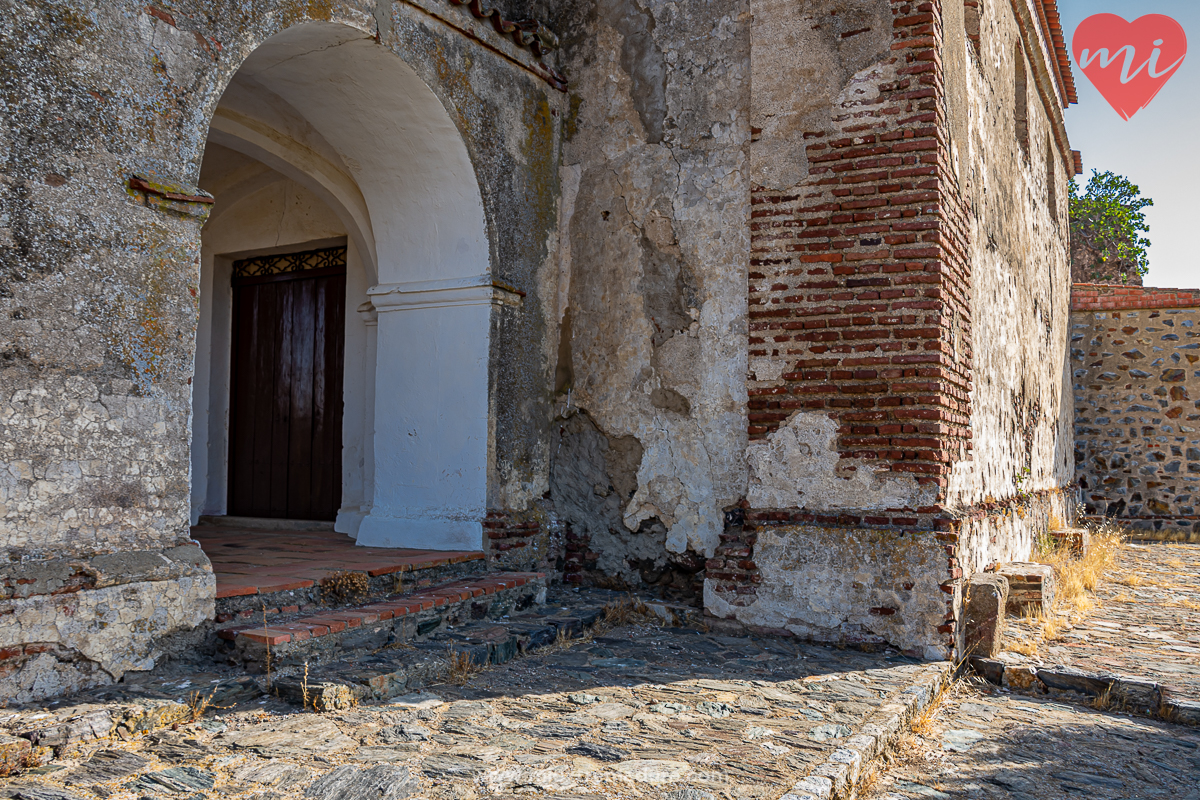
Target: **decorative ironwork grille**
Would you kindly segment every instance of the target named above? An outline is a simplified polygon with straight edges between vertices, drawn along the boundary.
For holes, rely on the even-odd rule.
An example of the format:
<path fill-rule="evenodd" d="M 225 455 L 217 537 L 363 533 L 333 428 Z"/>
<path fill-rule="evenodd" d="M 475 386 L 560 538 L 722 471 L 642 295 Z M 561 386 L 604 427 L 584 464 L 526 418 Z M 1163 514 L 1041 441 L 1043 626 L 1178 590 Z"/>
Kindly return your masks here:
<path fill-rule="evenodd" d="M 235 261 L 233 265 L 233 277 L 239 278 L 267 276 L 304 271 L 339 267 L 344 269 L 346 265 L 346 246 L 340 246 L 296 253 L 289 253 L 254 257 Z"/>

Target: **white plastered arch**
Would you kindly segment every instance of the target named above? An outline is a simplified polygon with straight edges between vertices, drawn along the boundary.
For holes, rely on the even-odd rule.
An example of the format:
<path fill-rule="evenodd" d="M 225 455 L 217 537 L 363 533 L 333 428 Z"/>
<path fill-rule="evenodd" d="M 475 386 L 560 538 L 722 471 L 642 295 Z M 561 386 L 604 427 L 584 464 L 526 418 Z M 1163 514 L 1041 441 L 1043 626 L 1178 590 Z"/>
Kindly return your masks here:
<path fill-rule="evenodd" d="M 365 469 L 373 488 L 368 506 L 339 515 L 338 528 L 357 535 L 360 544 L 451 549 L 482 547 L 482 519 L 486 512 L 490 312 L 494 301 L 486 223 L 479 185 L 463 137 L 440 101 L 405 61 L 358 29 L 332 23 L 307 23 L 276 34 L 251 53 L 228 86 L 210 124 L 209 140 L 252 158 L 310 190 L 339 217 L 373 284 L 361 297 L 347 297 L 348 325 L 365 325 L 370 332 L 368 389 L 372 410 L 367 426 L 372 462 Z M 272 180 L 267 173 L 245 168 L 222 187 L 230 199 L 251 194 Z"/>

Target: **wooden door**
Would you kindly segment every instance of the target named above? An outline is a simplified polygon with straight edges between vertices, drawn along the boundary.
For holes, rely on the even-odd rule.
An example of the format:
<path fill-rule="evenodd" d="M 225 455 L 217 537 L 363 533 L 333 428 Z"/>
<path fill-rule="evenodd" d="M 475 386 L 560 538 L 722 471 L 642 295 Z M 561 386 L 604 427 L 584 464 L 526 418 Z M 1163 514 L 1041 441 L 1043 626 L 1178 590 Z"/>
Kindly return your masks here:
<path fill-rule="evenodd" d="M 240 260 L 234 263 L 232 361 L 228 511 L 229 515 L 310 520 L 334 520 L 341 500 L 341 470 L 345 284 L 345 247 Z"/>

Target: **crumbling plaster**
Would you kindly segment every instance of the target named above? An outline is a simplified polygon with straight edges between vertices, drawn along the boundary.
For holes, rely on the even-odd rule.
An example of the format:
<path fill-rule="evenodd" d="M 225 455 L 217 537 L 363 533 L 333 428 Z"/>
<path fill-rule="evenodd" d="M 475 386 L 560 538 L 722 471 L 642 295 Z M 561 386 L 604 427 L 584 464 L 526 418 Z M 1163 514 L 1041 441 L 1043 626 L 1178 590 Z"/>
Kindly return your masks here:
<path fill-rule="evenodd" d="M 562 351 L 570 366 L 560 399 L 564 416 L 583 411 L 609 440 L 633 437 L 642 451 L 632 498 L 620 498 L 621 518 L 612 522 L 613 535 L 623 540 L 646 523 L 664 528 L 666 551 L 711 554 L 720 540 L 723 508 L 736 502 L 745 492 L 745 273 L 748 255 L 747 113 L 748 7 L 744 2 L 686 3 L 603 0 L 568 4 L 559 14 L 566 70 L 573 84 L 561 182 L 572 190 L 563 206 L 570 321 Z M 589 504 L 568 507 L 564 521 L 586 527 L 588 517 L 613 519 L 601 509 L 614 501 L 598 496 Z M 613 565 L 640 552 L 611 554 Z"/>
<path fill-rule="evenodd" d="M 782 427 L 764 440 L 751 443 L 748 453 L 750 475 L 747 499 L 752 508 L 805 508 L 811 511 L 824 511 L 849 508 L 862 509 L 904 507 L 908 505 L 929 506 L 937 501 L 937 486 L 921 487 L 912 476 L 897 476 L 884 470 L 873 469 L 861 459 L 843 459 L 837 451 L 837 421 L 822 413 L 795 412 Z"/>
<path fill-rule="evenodd" d="M 734 607 L 706 581 L 704 599 L 706 608 L 718 617 L 736 618 L 744 624 L 789 632 L 804 639 L 859 644 L 889 644 L 923 658 L 942 659 L 949 656 L 944 639 L 935 632 L 947 613 L 947 597 L 940 585 L 947 577 L 944 547 L 934 534 L 806 526 L 786 526 L 760 530 L 755 548 L 755 559 L 762 576 L 755 603 L 747 607 Z"/>

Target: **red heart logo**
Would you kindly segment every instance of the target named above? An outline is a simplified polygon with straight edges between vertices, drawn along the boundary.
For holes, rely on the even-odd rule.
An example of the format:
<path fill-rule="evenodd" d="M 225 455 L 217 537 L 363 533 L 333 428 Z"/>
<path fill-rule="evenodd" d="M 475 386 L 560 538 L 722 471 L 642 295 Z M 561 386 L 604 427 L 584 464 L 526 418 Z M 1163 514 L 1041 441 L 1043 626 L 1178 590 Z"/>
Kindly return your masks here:
<path fill-rule="evenodd" d="M 1123 119 L 1127 120 L 1149 104 L 1183 62 L 1187 48 L 1186 34 L 1180 24 L 1171 17 L 1159 14 L 1144 15 L 1131 23 L 1114 14 L 1096 14 L 1083 20 L 1076 29 L 1072 41 L 1072 49 L 1075 60 L 1087 77 Z"/>

